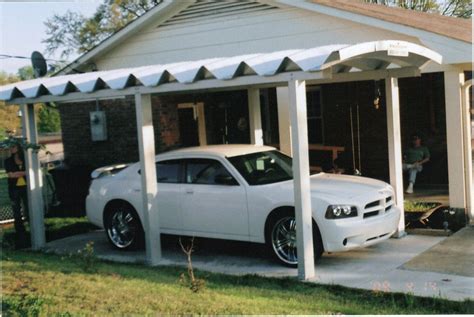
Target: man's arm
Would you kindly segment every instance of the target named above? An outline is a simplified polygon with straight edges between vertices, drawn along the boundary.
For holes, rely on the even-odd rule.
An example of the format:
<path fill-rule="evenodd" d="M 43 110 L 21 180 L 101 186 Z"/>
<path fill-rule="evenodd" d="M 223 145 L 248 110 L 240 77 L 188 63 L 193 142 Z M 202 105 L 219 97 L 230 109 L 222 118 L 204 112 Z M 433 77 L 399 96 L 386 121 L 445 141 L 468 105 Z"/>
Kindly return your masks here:
<path fill-rule="evenodd" d="M 429 160 L 430 162 L 430 153 L 428 149 L 428 148 L 425 147 L 423 151 L 424 153 L 423 152 L 424 156 L 424 159 L 420 160 L 422 161 L 416 162 L 421 165 L 422 165 L 428 162 Z"/>
<path fill-rule="evenodd" d="M 5 162 L 5 169 L 8 178 L 18 178 L 26 176 L 26 175 L 25 171 L 14 171 L 14 169 L 11 161 L 7 159 Z"/>
<path fill-rule="evenodd" d="M 18 178 L 23 177 L 27 174 L 23 171 L 16 171 L 18 172 L 13 172 L 7 173 L 8 178 Z"/>

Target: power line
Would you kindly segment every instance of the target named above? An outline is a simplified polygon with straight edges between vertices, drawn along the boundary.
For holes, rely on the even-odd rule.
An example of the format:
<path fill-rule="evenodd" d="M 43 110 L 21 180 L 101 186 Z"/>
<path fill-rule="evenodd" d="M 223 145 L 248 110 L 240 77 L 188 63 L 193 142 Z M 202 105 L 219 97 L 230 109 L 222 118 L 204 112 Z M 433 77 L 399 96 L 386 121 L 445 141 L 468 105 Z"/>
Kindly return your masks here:
<path fill-rule="evenodd" d="M 0 55 L 0 59 L 7 59 L 11 58 L 20 59 L 31 59 L 31 57 L 15 55 L 1 54 Z M 45 58 L 45 60 L 58 62 L 63 63 L 68 63 L 68 61 L 62 60 L 58 60 L 47 58 Z"/>

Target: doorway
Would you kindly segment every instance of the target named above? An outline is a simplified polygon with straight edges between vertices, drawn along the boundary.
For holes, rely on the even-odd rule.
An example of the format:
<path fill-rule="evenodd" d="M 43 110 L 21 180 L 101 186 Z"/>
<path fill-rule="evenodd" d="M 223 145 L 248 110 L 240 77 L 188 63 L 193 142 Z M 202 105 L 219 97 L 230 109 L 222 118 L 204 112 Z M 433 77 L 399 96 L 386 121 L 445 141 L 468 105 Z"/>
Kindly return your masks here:
<path fill-rule="evenodd" d="M 178 105 L 178 110 L 179 126 L 181 146 L 184 147 L 200 146 L 207 145 L 206 128 L 205 122 L 204 105 L 203 103 L 183 103 Z"/>

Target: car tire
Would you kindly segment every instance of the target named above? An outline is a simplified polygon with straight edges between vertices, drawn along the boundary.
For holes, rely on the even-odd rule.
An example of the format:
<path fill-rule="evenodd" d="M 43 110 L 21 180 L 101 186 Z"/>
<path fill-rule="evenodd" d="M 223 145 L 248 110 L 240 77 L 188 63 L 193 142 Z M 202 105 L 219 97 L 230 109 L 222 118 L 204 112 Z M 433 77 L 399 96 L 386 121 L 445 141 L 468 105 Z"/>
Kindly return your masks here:
<path fill-rule="evenodd" d="M 294 211 L 288 210 L 284 210 L 272 215 L 267 224 L 265 235 L 267 247 L 273 258 L 283 265 L 294 268 L 297 267 L 298 262 L 296 248 L 296 224 Z M 314 257 L 315 261 L 321 257 L 324 251 L 321 235 L 318 226 L 313 219 L 313 239 Z"/>
<path fill-rule="evenodd" d="M 144 232 L 138 214 L 132 206 L 126 203 L 118 202 L 120 203 L 113 203 L 109 206 L 106 209 L 104 217 L 104 226 L 107 238 L 114 247 L 121 250 L 134 250 L 142 247 L 144 240 Z"/>

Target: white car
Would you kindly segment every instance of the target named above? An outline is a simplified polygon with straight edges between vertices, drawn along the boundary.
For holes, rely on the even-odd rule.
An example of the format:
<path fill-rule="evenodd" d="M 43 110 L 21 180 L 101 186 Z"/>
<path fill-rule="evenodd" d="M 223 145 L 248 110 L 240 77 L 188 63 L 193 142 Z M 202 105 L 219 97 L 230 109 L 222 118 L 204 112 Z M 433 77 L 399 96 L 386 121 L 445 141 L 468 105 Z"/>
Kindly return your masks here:
<path fill-rule="evenodd" d="M 287 266 L 297 266 L 296 234 L 294 211 L 294 197 L 292 175 L 292 159 L 272 147 L 249 145 L 219 145 L 181 149 L 156 156 L 156 164 L 158 185 L 157 206 L 161 233 L 167 234 L 202 237 L 266 243 L 276 258 Z M 400 210 L 394 203 L 393 189 L 388 183 L 363 177 L 319 173 L 310 177 L 311 189 L 315 258 L 319 258 L 323 252 L 337 252 L 375 244 L 389 238 L 396 230 L 400 216 Z M 93 172 L 93 179 L 86 202 L 87 216 L 91 222 L 105 229 L 109 241 L 119 249 L 135 248 L 143 241 L 140 165 L 136 163 L 131 165 L 113 166 L 99 169 Z"/>

